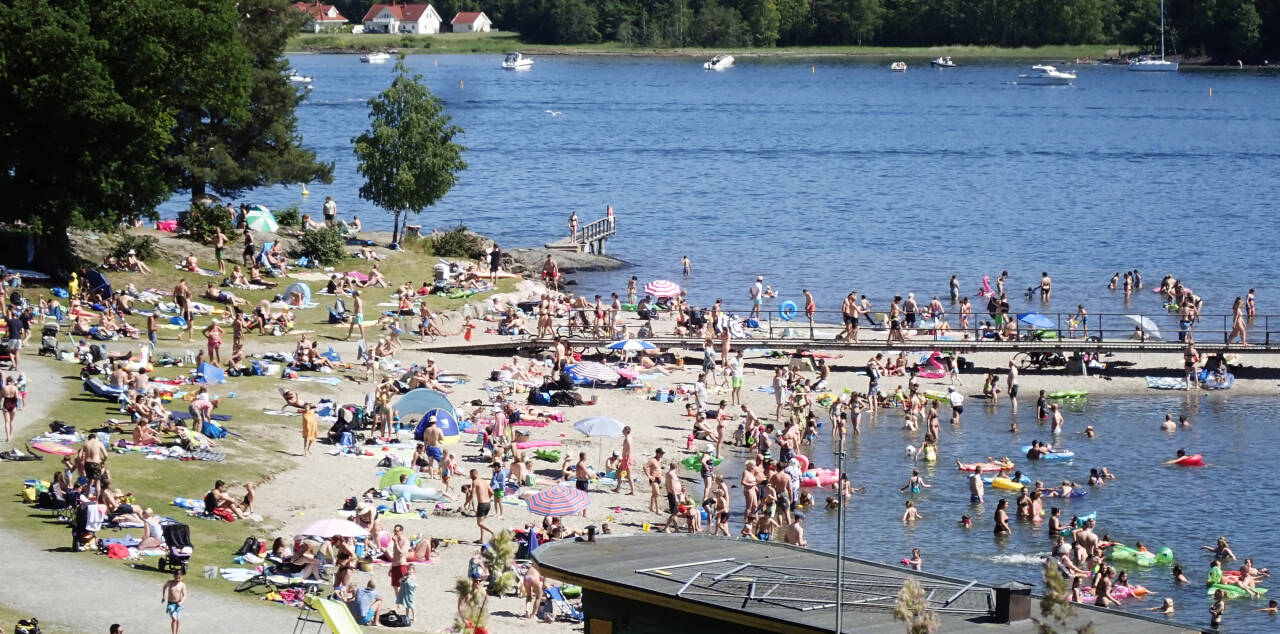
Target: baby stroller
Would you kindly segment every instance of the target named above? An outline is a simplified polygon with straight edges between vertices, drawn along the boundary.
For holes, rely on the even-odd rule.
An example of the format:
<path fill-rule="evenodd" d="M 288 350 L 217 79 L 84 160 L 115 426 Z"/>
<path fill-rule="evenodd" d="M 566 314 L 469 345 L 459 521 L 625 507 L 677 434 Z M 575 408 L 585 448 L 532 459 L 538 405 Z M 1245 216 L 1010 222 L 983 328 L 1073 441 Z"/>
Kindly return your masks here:
<path fill-rule="evenodd" d="M 180 570 L 185 575 L 187 571 L 187 567 L 194 550 L 190 541 L 189 526 L 179 523 L 173 523 L 162 527 L 163 536 L 167 549 L 167 554 L 159 558 L 156 566 L 161 572 Z"/>
<path fill-rule="evenodd" d="M 60 327 L 57 322 L 43 324 L 41 335 L 41 345 L 38 354 L 42 356 L 46 354 L 56 357 L 58 353 L 58 337 L 60 333 Z"/>

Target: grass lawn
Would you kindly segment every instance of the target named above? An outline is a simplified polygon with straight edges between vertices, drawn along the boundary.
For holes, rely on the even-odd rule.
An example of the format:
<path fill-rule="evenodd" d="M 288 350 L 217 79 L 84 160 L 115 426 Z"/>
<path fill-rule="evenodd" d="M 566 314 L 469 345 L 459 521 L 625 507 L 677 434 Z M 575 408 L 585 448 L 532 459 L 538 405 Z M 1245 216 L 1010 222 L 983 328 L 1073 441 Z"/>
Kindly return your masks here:
<path fill-rule="evenodd" d="M 204 589 L 232 594 L 233 583 L 203 578 L 204 566 L 233 567 L 232 554 L 248 535 L 266 536 L 272 518 L 264 516 L 264 523 L 211 521 L 187 516 L 184 511 L 170 504 L 175 497 L 200 498 L 218 478 L 231 483 L 230 493 L 241 496 L 244 482 L 261 483 L 289 466 L 297 437 L 300 418 L 268 417 L 225 395 L 237 389 L 264 389 L 272 379 L 261 377 L 240 377 L 210 390 L 222 397 L 217 412 L 233 416 L 227 427 L 245 437 L 241 440 L 230 436 L 220 441 L 218 451 L 228 454 L 224 463 L 147 460 L 139 453 L 111 454 L 107 464 L 115 487 L 134 493 L 134 503 L 189 525 L 195 551 L 190 563 L 189 584 Z M 24 533 L 37 548 L 64 550 L 67 557 L 94 557 L 105 565 L 129 569 L 131 563 L 117 562 L 96 555 L 71 553 L 69 532 L 65 524 L 57 522 L 51 514 L 21 504 L 15 495 L 0 515 L 0 529 Z M 68 370 L 66 399 L 52 410 L 51 420 L 64 420 L 82 429 L 93 428 L 112 416 L 132 427 L 114 404 L 79 391 L 78 365 L 62 364 Z M 41 463 L 8 463 L 3 473 L 15 489 L 18 480 L 29 477 L 50 480 L 59 463 L 49 457 Z M 147 557 L 140 562 L 135 574 L 156 575 L 155 558 Z M 99 537 L 140 535 L 141 529 L 101 530 Z M 185 372 L 183 368 L 157 368 L 157 377 L 171 377 Z M 185 404 L 177 398 L 168 406 L 171 411 L 185 411 Z M 128 437 L 121 434 L 112 434 L 113 441 Z"/>
<path fill-rule="evenodd" d="M 14 631 L 14 625 L 21 619 L 29 619 L 34 616 L 39 619 L 38 615 L 19 612 L 8 607 L 0 604 L 0 630 L 7 634 Z M 56 623 L 40 620 L 39 625 L 42 633 L 47 634 L 71 634 L 80 632 L 80 630 L 69 628 Z"/>
<path fill-rule="evenodd" d="M 725 49 L 624 47 L 616 42 L 568 45 L 529 44 L 520 40 L 518 34 L 510 32 L 486 33 L 447 33 L 423 36 L 396 34 L 300 34 L 289 41 L 288 50 L 292 52 L 336 52 L 384 49 L 397 49 L 412 53 L 503 53 L 518 49 L 523 52 L 537 54 L 601 54 L 708 57 L 727 52 L 741 57 L 764 56 L 804 57 L 809 56 L 889 57 L 926 60 L 945 55 L 961 58 L 1044 59 L 1106 58 L 1115 56 L 1120 48 L 1136 48 L 1114 44 L 1007 48 L 991 46 L 876 47 L 864 46 L 819 46 L 764 48 L 731 48 Z"/>

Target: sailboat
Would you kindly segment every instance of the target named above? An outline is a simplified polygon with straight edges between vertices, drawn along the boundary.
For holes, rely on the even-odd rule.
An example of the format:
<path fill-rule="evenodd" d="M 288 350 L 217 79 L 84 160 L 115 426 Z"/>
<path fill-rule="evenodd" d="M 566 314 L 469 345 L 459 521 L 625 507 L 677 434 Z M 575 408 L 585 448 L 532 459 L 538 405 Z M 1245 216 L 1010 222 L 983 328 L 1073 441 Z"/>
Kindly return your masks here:
<path fill-rule="evenodd" d="M 1179 66 L 1178 62 L 1168 61 L 1165 58 L 1165 40 L 1164 35 L 1165 29 L 1164 0 L 1161 0 L 1161 23 L 1160 27 L 1161 45 L 1160 55 L 1159 59 L 1154 59 L 1150 57 L 1144 57 L 1131 61 L 1129 65 L 1129 70 L 1134 71 L 1159 72 L 1173 72 L 1177 71 Z"/>

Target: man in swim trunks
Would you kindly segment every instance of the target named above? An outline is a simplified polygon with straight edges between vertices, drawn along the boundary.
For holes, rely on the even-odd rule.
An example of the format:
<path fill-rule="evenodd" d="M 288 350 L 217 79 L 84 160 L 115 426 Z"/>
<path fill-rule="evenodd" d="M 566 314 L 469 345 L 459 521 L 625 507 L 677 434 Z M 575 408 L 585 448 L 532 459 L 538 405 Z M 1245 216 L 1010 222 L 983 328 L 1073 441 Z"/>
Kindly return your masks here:
<path fill-rule="evenodd" d="M 493 531 L 485 525 L 484 520 L 491 510 L 492 492 L 488 482 L 481 480 L 477 469 L 470 469 L 470 486 L 467 501 L 474 503 L 476 523 L 480 530 L 480 538 L 475 543 L 483 543 L 486 531 L 492 537 L 496 537 Z"/>
<path fill-rule="evenodd" d="M 589 489 L 590 479 L 590 473 L 587 463 L 587 456 L 586 452 L 580 452 L 578 461 L 575 466 L 575 486 L 577 490 L 587 493 Z M 584 506 L 581 514 L 585 519 L 586 515 L 586 510 Z"/>
<path fill-rule="evenodd" d="M 363 312 L 363 301 L 360 290 L 352 290 L 353 303 L 351 313 L 351 322 L 346 340 L 350 340 L 352 334 L 355 329 L 359 327 L 361 340 L 365 339 L 365 330 L 363 324 L 364 319 Z"/>
<path fill-rule="evenodd" d="M 731 389 L 731 402 L 738 405 L 742 404 L 741 397 L 741 389 L 743 384 L 744 362 L 743 350 L 739 349 L 734 357 L 729 358 L 727 363 L 729 368 Z"/>
<path fill-rule="evenodd" d="M 428 459 L 428 466 L 427 473 L 433 473 L 442 465 L 443 455 L 442 443 L 443 437 L 443 433 L 437 426 L 437 420 L 435 416 L 428 417 L 426 428 L 423 433 L 423 441 Z"/>
<path fill-rule="evenodd" d="M 96 480 L 101 474 L 104 468 L 107 457 L 106 449 L 96 434 L 90 434 L 86 439 L 77 454 L 77 460 L 82 463 L 83 472 L 86 478 L 91 481 Z"/>
<path fill-rule="evenodd" d="M 664 450 L 660 448 L 654 450 L 654 455 L 646 462 L 643 468 L 643 472 L 651 487 L 650 511 L 654 513 L 660 513 L 659 501 L 660 487 L 662 483 L 662 462 L 664 454 Z"/>
<path fill-rule="evenodd" d="M 180 627 L 180 617 L 183 606 L 187 598 L 187 588 L 182 579 L 183 575 L 182 570 L 175 570 L 171 579 L 165 583 L 162 589 L 162 600 L 166 606 L 166 612 L 171 620 L 171 634 L 178 634 Z"/>
<path fill-rule="evenodd" d="M 1016 414 L 1018 405 L 1017 397 L 1018 393 L 1018 369 L 1014 361 L 1010 360 L 1008 365 L 1009 369 L 1007 377 L 1007 391 L 1012 407 L 1012 411 Z"/>
<path fill-rule="evenodd" d="M 664 484 L 667 496 L 669 516 L 664 523 L 665 532 L 671 533 L 674 527 L 678 526 L 679 508 L 679 501 L 684 492 L 683 483 L 680 479 L 677 471 L 679 464 L 672 460 L 664 477 Z"/>

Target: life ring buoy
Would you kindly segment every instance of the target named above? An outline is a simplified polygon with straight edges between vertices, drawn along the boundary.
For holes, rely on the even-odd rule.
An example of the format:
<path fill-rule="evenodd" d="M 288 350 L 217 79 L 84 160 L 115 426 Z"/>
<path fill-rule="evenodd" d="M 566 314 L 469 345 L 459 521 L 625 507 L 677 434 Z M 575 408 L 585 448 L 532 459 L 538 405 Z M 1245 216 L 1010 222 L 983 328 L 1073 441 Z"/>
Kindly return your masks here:
<path fill-rule="evenodd" d="M 788 300 L 780 303 L 778 310 L 779 317 L 784 321 L 791 321 L 794 317 L 797 311 L 797 305 L 792 301 Z"/>

